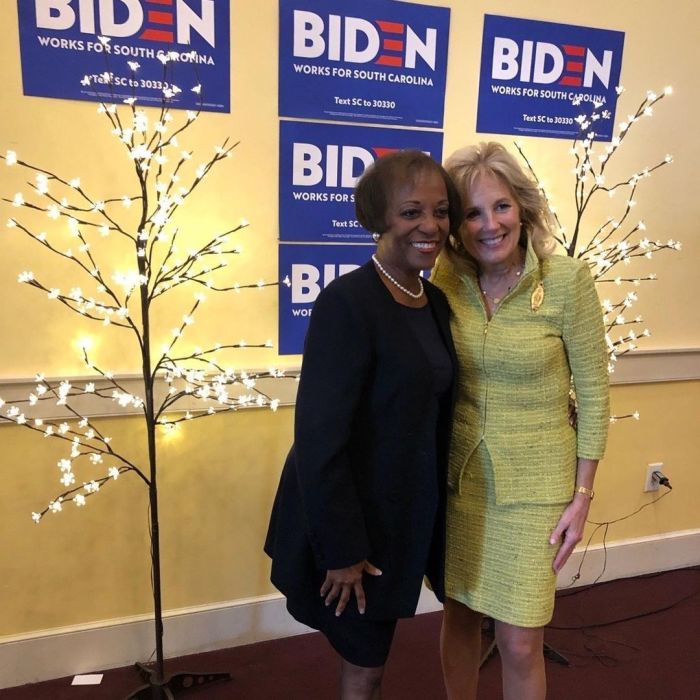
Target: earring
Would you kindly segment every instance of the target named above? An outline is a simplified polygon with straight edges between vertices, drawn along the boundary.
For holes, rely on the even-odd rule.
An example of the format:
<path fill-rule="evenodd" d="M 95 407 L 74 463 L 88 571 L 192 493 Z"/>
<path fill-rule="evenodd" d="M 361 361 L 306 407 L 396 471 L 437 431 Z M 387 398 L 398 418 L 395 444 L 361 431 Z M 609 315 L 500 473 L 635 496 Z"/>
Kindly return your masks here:
<path fill-rule="evenodd" d="M 381 234 L 377 232 L 373 232 L 375 233 L 372 233 L 372 239 L 375 241 L 373 242 L 378 242 L 381 236 Z"/>

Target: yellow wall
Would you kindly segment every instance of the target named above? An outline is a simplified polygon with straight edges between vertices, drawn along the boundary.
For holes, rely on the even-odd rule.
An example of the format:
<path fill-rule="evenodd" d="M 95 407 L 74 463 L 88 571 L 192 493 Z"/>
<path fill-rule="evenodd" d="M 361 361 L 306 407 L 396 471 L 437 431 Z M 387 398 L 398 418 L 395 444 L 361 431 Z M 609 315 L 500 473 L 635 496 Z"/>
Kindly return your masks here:
<path fill-rule="evenodd" d="M 640 514 L 611 526 L 607 541 L 699 528 L 700 522 L 696 500 L 700 487 L 700 474 L 697 468 L 697 451 L 700 447 L 700 435 L 698 431 L 700 381 L 678 382 L 613 386 L 611 391 L 612 411 L 619 415 L 636 410 L 640 411 L 640 420 L 623 420 L 611 426 L 605 460 L 601 462 L 596 479 L 596 498 L 591 508 L 590 519 L 597 522 L 610 521 L 626 516 L 663 493 L 665 489 L 653 494 L 641 492 L 648 463 L 662 462 L 674 489 L 658 504 L 647 507 Z M 601 542 L 598 536 L 593 542 Z"/>
<path fill-rule="evenodd" d="M 700 317 L 694 294 L 700 245 L 696 232 L 700 202 L 690 189 L 700 151 L 691 120 L 700 107 L 693 70 L 698 57 L 695 38 L 700 12 L 694 0 L 674 3 L 673 10 L 651 0 L 622 4 L 593 0 L 582 5 L 516 0 L 449 2 L 452 12 L 444 152 L 486 136 L 474 134 L 483 12 L 623 30 L 626 34 L 622 81 L 628 90 L 619 105 L 619 118 L 635 108 L 647 89 L 659 90 L 671 83 L 675 92 L 624 146 L 625 175 L 673 152 L 676 163 L 645 184 L 636 197 L 651 238 L 681 238 L 684 252 L 657 258 L 646 268 L 661 279 L 643 292 L 640 308 L 654 333 L 647 348 L 700 348 Z M 151 611 L 144 490 L 133 476 L 110 485 L 80 512 L 71 509 L 35 526 L 28 516 L 56 493 L 58 446 L 14 426 L 0 426 L 0 470 L 4 496 L 0 522 L 4 546 L 0 548 L 1 594 L 6 604 L 0 636 Z M 292 409 L 227 414 L 189 424 L 181 438 L 162 445 L 161 477 L 164 601 L 166 609 L 269 594 L 268 563 L 260 550 L 280 466 L 291 439 Z M 240 281 L 276 278 L 277 160 L 277 3 L 240 0 L 232 4 L 232 114 L 207 114 L 197 128 L 193 144 L 203 155 L 228 135 L 242 143 L 192 203 L 182 224 L 218 231 L 246 216 L 253 227 L 240 238 L 245 250 L 234 275 Z M 639 409 L 643 419 L 613 425 L 608 455 L 600 470 L 593 519 L 618 518 L 652 499 L 641 493 L 644 467 L 650 461 L 665 461 L 675 489 L 664 501 L 613 527 L 612 540 L 700 527 L 694 500 L 700 479 L 691 462 L 700 449 L 697 429 L 700 381 L 613 387 L 613 406 L 618 414 Z M 126 187 L 117 149 L 91 103 L 23 97 L 21 86 L 15 3 L 0 4 L 0 25 L 10 28 L 0 49 L 0 151 L 14 148 L 23 158 L 83 179 L 102 195 Z M 50 305 L 41 294 L 16 283 L 16 273 L 27 268 L 53 275 L 66 287 L 71 281 L 62 268 L 42 257 L 13 230 L 1 235 L 0 381 L 31 377 L 39 370 L 53 376 L 85 373 L 71 344 L 77 333 L 72 314 Z M 276 338 L 276 291 L 268 290 L 209 302 L 208 313 L 196 322 L 197 337 L 217 341 Z M 565 209 L 571 181 L 566 141 L 523 139 L 538 170 L 551 182 L 560 209 Z M 116 372 L 134 372 L 137 362 L 117 333 L 100 339 L 95 351 L 99 364 Z M 140 428 L 135 418 L 102 420 L 106 432 L 138 449 Z M 250 351 L 231 360 L 240 366 L 267 366 L 278 361 L 274 351 Z M 0 164 L 0 193 L 10 196 L 22 186 L 22 178 Z M 299 358 L 282 358 L 278 364 L 297 365 Z M 182 308 L 168 308 L 178 318 Z M 6 207 L 1 221 L 14 212 Z"/>
<path fill-rule="evenodd" d="M 150 612 L 152 607 L 148 537 L 148 501 L 146 488 L 137 476 L 122 477 L 104 487 L 81 509 L 71 506 L 35 525 L 29 515 L 59 492 L 57 461 L 62 455 L 55 444 L 19 427 L 0 427 L 4 502 L 2 515 L 3 545 L 0 549 L 0 596 L 6 603 L 0 629 L 0 636 Z M 270 592 L 268 559 L 260 552 L 281 466 L 290 442 L 293 410 L 288 408 L 275 413 L 254 411 L 220 415 L 186 424 L 178 437 L 160 442 L 160 475 L 159 480 L 163 600 L 166 609 L 253 597 Z M 97 420 L 97 427 L 136 458 L 143 458 L 141 425 L 133 418 Z"/>

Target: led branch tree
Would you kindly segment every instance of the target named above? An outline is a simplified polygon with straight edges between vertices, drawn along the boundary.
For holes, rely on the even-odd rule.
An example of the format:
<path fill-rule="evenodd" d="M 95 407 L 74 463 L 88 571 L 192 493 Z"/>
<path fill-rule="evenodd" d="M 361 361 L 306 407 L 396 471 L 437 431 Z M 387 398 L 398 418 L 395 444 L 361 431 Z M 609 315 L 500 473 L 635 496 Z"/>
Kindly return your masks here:
<path fill-rule="evenodd" d="M 29 191 L 4 200 L 19 210 L 8 219 L 7 227 L 30 238 L 47 255 L 63 259 L 81 278 L 80 283 L 65 291 L 27 270 L 19 275 L 19 281 L 45 293 L 47 297 L 96 324 L 118 328 L 141 360 L 138 392 L 91 360 L 87 346 L 81 350 L 91 378 L 82 383 L 37 375 L 32 393 L 26 399 L 5 402 L 0 398 L 0 418 L 64 443 L 65 453 L 58 462 L 61 489 L 48 504 L 31 515 L 37 523 L 71 505 L 81 507 L 103 487 L 132 472 L 149 490 L 156 653 L 155 677 L 149 685 L 155 697 L 170 696 L 172 686 L 164 678 L 157 478 L 158 472 L 157 429 L 172 430 L 177 423 L 248 406 L 277 408 L 279 402 L 260 388 L 259 379 L 283 377 L 284 372 L 273 369 L 257 373 L 233 370 L 219 359 L 227 349 L 272 347 L 270 341 L 254 344 L 241 342 L 183 349 L 185 337 L 205 298 L 203 292 L 238 292 L 242 289 L 272 286 L 262 280 L 249 284 L 228 283 L 220 280 L 231 258 L 242 251 L 231 239 L 248 225 L 246 221 L 202 241 L 201 234 L 174 227 L 174 216 L 214 167 L 230 157 L 235 144 L 224 141 L 209 158 L 194 168 L 191 163 L 193 152 L 180 146 L 178 142 L 199 117 L 201 112 L 171 110 L 171 100 L 180 90 L 173 85 L 165 89 L 161 108 L 140 109 L 132 97 L 119 104 L 102 102 L 97 109 L 121 144 L 133 175 L 133 192 L 106 198 L 97 197 L 78 178 L 70 179 L 20 159 L 14 151 L 2 156 L 7 166 L 22 168 L 33 176 Z M 123 409 L 140 414 L 146 423 L 147 463 L 138 464 L 121 451 L 80 406 L 86 396 L 118 403 Z M 174 307 L 168 293 L 188 288 L 197 291 L 162 348 L 155 349 L 153 320 L 170 314 Z M 129 262 L 126 269 L 112 269 L 114 245 L 126 246 Z M 63 415 L 57 419 L 39 417 L 46 403 L 56 404 Z M 112 84 L 111 73 L 100 75 L 101 86 Z M 51 224 L 48 234 L 40 228 L 46 216 Z M 132 61 L 128 65 L 135 74 L 140 65 Z M 67 249 L 63 241 L 67 235 L 73 242 Z"/>
<path fill-rule="evenodd" d="M 627 268 L 634 258 L 643 257 L 650 260 L 654 253 L 665 250 L 681 250 L 681 244 L 674 240 L 651 240 L 645 236 L 645 223 L 634 218 L 632 213 L 636 203 L 635 196 L 640 183 L 658 169 L 671 163 L 673 159 L 669 154 L 651 166 L 647 166 L 627 177 L 608 181 L 606 170 L 633 128 L 640 120 L 652 117 L 654 105 L 673 92 L 669 86 L 660 94 L 649 91 L 634 113 L 618 125 L 617 133 L 608 144 L 597 144 L 596 122 L 611 119 L 611 112 L 599 103 L 594 103 L 590 114 L 582 114 L 575 118 L 580 128 L 570 151 L 574 159 L 574 191 L 575 215 L 570 235 L 562 222 L 542 182 L 520 144 L 515 145 L 546 199 L 558 230 L 555 236 L 568 255 L 584 260 L 589 264 L 593 277 L 600 289 L 609 287 L 620 288 L 619 295 L 615 299 L 602 298 L 609 361 L 608 369 L 611 374 L 619 357 L 635 349 L 639 339 L 650 335 L 649 329 L 635 330 L 644 322 L 640 316 L 631 317 L 627 314 L 638 298 L 636 289 L 641 283 L 656 280 L 656 275 L 620 271 L 620 265 Z M 607 216 L 602 223 L 591 225 L 592 204 L 605 195 L 613 201 L 618 192 L 621 196 L 616 200 L 619 217 Z M 628 415 L 612 416 L 611 421 L 630 417 L 639 418 L 636 412 Z M 625 90 L 620 86 L 617 90 L 619 95 Z"/>

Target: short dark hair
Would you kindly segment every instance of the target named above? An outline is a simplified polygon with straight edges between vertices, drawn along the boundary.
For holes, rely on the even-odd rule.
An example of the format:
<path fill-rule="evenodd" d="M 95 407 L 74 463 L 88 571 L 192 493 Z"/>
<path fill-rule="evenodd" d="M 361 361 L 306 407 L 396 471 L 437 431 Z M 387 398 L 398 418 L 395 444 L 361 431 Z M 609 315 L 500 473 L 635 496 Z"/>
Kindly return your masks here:
<path fill-rule="evenodd" d="M 406 184 L 415 183 L 419 176 L 427 172 L 437 173 L 444 181 L 448 202 L 450 233 L 456 234 L 462 222 L 463 212 L 460 194 L 444 168 L 424 152 L 416 150 L 400 150 L 382 156 L 366 169 L 355 186 L 355 210 L 358 221 L 366 229 L 371 232 L 383 233 L 387 228 L 386 217 L 390 199 L 395 191 Z"/>

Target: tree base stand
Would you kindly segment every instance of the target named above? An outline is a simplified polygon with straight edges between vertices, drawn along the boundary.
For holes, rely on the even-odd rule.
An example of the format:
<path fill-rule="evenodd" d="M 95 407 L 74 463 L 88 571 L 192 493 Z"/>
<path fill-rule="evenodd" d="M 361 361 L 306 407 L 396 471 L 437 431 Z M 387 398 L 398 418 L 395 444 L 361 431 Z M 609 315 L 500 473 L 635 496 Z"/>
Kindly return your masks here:
<path fill-rule="evenodd" d="M 198 688 L 217 682 L 231 680 L 232 676 L 229 672 L 207 673 L 193 673 L 183 672 L 174 674 L 158 682 L 156 678 L 156 670 L 149 667 L 137 661 L 135 666 L 146 683 L 127 696 L 126 700 L 173 700 L 190 690 Z"/>
<path fill-rule="evenodd" d="M 495 638 L 495 624 L 492 618 L 484 618 L 482 625 L 482 629 L 490 638 L 490 642 L 482 656 L 479 665 L 480 669 L 497 650 L 497 646 Z M 545 658 L 565 666 L 570 666 L 569 660 L 562 654 L 546 643 L 543 643 L 543 653 Z"/>

